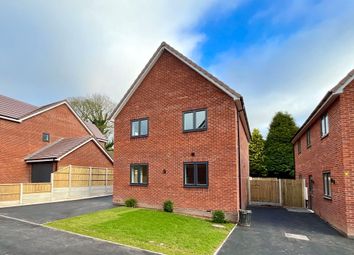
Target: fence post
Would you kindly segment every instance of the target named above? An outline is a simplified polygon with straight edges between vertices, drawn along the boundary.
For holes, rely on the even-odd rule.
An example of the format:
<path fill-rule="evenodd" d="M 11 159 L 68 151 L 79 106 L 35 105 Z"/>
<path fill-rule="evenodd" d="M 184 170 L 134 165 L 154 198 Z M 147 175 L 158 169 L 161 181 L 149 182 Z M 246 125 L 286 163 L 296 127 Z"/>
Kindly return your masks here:
<path fill-rule="evenodd" d="M 282 180 L 280 179 L 278 179 L 279 183 L 279 201 L 281 207 L 283 205 L 282 190 Z"/>
<path fill-rule="evenodd" d="M 92 192 L 91 188 L 92 190 L 92 167 L 89 167 L 89 195 L 91 195 L 91 190 Z"/>
<path fill-rule="evenodd" d="M 105 193 L 107 193 L 108 179 L 108 170 L 109 169 L 105 168 Z"/>
<path fill-rule="evenodd" d="M 19 203 L 22 204 L 23 204 L 23 183 L 20 183 L 20 194 Z"/>
<path fill-rule="evenodd" d="M 302 181 L 302 192 L 303 204 L 303 208 L 306 208 L 306 201 L 305 198 L 306 200 L 305 195 L 305 186 L 306 186 L 305 182 L 305 178 L 303 178 Z"/>
<path fill-rule="evenodd" d="M 69 165 L 69 177 L 68 175 L 69 179 L 69 198 L 71 196 L 71 192 L 72 180 L 72 165 Z"/>
<path fill-rule="evenodd" d="M 51 173 L 51 200 L 53 200 L 54 196 L 54 173 Z"/>

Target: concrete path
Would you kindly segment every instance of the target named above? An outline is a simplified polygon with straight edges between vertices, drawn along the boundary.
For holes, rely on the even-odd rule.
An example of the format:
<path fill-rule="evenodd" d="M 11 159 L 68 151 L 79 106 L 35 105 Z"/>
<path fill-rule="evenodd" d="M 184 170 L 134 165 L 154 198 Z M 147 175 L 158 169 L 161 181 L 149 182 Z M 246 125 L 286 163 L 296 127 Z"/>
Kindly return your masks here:
<path fill-rule="evenodd" d="M 97 198 L 56 203 L 16 207 L 0 209 L 0 255 L 39 254 L 69 254 L 98 255 L 125 254 L 154 254 L 149 252 L 98 240 L 43 227 L 40 224 L 59 219 L 75 216 L 82 214 L 110 208 L 112 208 L 112 197 Z"/>
<path fill-rule="evenodd" d="M 223 246 L 217 255 L 229 254 L 242 255 L 260 254 L 265 255 L 291 254 L 302 255 L 331 255 L 333 254 L 354 255 L 354 240 L 345 238 L 314 214 L 310 213 L 296 212 L 290 212 L 283 208 L 257 207 L 252 207 L 252 225 L 250 228 L 244 227 L 237 227 Z M 294 238 L 284 236 L 286 233 L 290 234 L 301 235 Z M 303 240 L 306 236 L 309 240 Z"/>

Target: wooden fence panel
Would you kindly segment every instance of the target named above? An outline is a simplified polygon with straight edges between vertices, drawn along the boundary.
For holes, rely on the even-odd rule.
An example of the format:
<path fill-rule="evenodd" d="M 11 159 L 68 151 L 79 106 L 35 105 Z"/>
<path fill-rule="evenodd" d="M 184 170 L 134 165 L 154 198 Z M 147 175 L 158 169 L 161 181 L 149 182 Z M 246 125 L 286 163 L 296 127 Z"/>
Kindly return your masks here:
<path fill-rule="evenodd" d="M 294 180 L 288 179 L 282 179 L 281 182 L 282 190 L 283 206 L 292 207 L 304 207 L 304 191 L 303 180 L 301 179 Z"/>
<path fill-rule="evenodd" d="M 6 201 L 13 201 L 20 200 L 20 184 L 1 184 L 0 187 L 0 200 L 1 202 Z"/>
<path fill-rule="evenodd" d="M 253 178 L 250 182 L 250 189 L 251 197 L 250 195 L 251 200 L 250 202 L 262 203 L 273 204 L 280 204 L 279 189 L 279 183 L 278 179 L 272 178 Z"/>
<path fill-rule="evenodd" d="M 52 192 L 51 191 L 51 183 L 26 183 L 24 184 L 23 185 L 23 194 L 40 193 Z"/>

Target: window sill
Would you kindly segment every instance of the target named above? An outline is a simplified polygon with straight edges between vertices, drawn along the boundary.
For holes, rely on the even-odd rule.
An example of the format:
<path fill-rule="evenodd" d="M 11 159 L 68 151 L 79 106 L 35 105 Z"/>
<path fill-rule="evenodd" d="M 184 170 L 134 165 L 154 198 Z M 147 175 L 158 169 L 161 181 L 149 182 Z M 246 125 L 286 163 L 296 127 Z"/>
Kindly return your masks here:
<path fill-rule="evenodd" d="M 134 183 L 130 183 L 130 186 L 135 186 L 146 187 L 149 185 L 147 184 L 142 184 Z"/>
<path fill-rule="evenodd" d="M 321 140 L 326 138 L 330 135 L 329 134 L 328 132 L 326 135 L 321 136 Z"/>
<path fill-rule="evenodd" d="M 207 128 L 203 129 L 199 129 L 187 130 L 183 130 L 183 133 L 187 133 L 200 132 L 207 131 Z"/>
<path fill-rule="evenodd" d="M 142 136 L 132 136 L 129 138 L 133 139 L 146 138 L 148 137 L 148 135 L 144 135 Z"/>
<path fill-rule="evenodd" d="M 323 195 L 325 196 L 322 197 L 326 200 L 332 201 L 332 197 L 330 196 Z"/>
<path fill-rule="evenodd" d="M 184 188 L 201 188 L 208 189 L 208 185 L 184 185 Z"/>

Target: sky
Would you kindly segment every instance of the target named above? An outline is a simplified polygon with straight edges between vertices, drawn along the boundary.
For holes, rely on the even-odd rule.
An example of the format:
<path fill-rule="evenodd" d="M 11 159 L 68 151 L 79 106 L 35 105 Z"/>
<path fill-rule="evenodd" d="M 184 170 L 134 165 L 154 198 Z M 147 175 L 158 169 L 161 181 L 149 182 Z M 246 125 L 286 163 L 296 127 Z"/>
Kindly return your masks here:
<path fill-rule="evenodd" d="M 277 111 L 286 111 L 293 115 L 297 124 L 301 125 L 328 90 L 338 83 L 354 66 L 354 0 L 232 0 L 225 1 L 207 0 L 154 1 L 112 0 L 97 1 L 65 0 L 58 1 L 36 0 L 2 0 L 0 4 L 0 93 L 39 106 L 69 97 L 82 96 L 99 93 L 109 96 L 115 102 L 119 101 L 162 41 L 165 41 L 222 80 L 243 95 L 251 128 L 259 128 L 265 136 L 271 120 Z"/>

